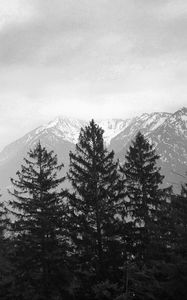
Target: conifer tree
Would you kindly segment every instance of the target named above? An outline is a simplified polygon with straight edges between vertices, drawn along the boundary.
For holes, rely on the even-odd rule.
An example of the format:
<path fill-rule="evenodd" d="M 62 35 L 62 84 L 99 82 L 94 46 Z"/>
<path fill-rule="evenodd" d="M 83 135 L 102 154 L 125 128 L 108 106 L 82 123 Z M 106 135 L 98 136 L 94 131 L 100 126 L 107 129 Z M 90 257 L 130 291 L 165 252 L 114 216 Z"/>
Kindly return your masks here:
<path fill-rule="evenodd" d="M 170 188 L 161 188 L 160 186 L 163 182 L 164 177 L 160 173 L 160 169 L 157 165 L 157 161 L 159 157 L 153 147 L 140 132 L 136 136 L 125 156 L 126 160 L 121 170 L 122 173 L 125 178 L 125 187 L 127 195 L 125 199 L 125 203 L 129 217 L 130 234 L 129 241 L 129 252 L 134 259 L 141 264 L 145 263 L 152 258 L 155 258 L 165 251 L 166 244 L 165 237 L 167 234 L 167 228 L 164 229 L 164 216 L 167 212 L 168 205 L 167 200 L 167 194 L 169 194 Z"/>
<path fill-rule="evenodd" d="M 171 253 L 169 262 L 165 265 L 163 264 L 159 271 L 161 276 L 162 285 L 164 289 L 168 296 L 169 295 L 168 299 L 185 299 L 187 292 L 187 184 L 182 184 L 180 194 L 173 194 L 171 200 L 170 206 L 171 228 L 170 242 L 171 248 L 170 254 Z"/>
<path fill-rule="evenodd" d="M 120 256 L 119 241 L 117 237 L 118 233 L 118 224 L 117 215 L 119 203 L 122 196 L 121 185 L 118 169 L 118 163 L 114 161 L 114 152 L 108 152 L 104 145 L 103 134 L 103 130 L 92 120 L 87 127 L 81 129 L 79 138 L 75 152 L 70 152 L 70 167 L 68 176 L 75 193 L 70 194 L 70 222 L 71 236 L 75 251 L 78 255 L 77 260 L 77 270 L 84 272 L 92 278 L 96 278 L 97 282 L 104 281 L 106 277 L 114 276 L 116 280 L 119 273 L 119 264 Z"/>
<path fill-rule="evenodd" d="M 187 260 L 187 184 L 183 184 L 181 188 L 181 191 L 179 195 L 175 195 L 174 194 L 172 203 L 173 215 L 174 235 L 174 242 L 175 254 L 179 255 L 182 258 Z"/>
<path fill-rule="evenodd" d="M 8 294 L 9 284 L 11 279 L 10 278 L 11 268 L 10 263 L 7 256 L 7 250 L 8 252 L 10 246 L 8 237 L 6 237 L 7 230 L 8 228 L 9 220 L 7 216 L 7 213 L 5 205 L 0 198 L 0 298 L 5 299 Z"/>
<path fill-rule="evenodd" d="M 13 233 L 13 240 L 14 250 L 11 258 L 14 264 L 15 270 L 15 278 L 13 299 L 57 299 L 65 293 L 65 289 L 67 284 L 66 259 L 67 246 L 65 229 L 66 210 L 65 199 L 66 191 L 60 188 L 60 184 L 64 182 L 65 178 L 59 177 L 58 173 L 64 165 L 58 165 L 56 156 L 53 151 L 49 152 L 39 142 L 34 149 L 28 152 L 28 158 L 25 158 L 25 164 L 21 166 L 21 171 L 17 172 L 17 179 L 10 179 L 14 187 L 14 191 L 9 193 L 14 197 L 10 201 L 11 211 L 14 213 L 15 221 L 11 223 L 11 229 Z"/>
<path fill-rule="evenodd" d="M 7 221 L 5 205 L 4 204 L 1 200 L 1 193 L 0 195 L 0 274 L 4 273 L 3 272 L 3 266 L 2 268 L 3 260 L 3 256 L 5 240 L 5 232 L 7 228 Z M 0 276 L 1 278 L 1 274 Z"/>

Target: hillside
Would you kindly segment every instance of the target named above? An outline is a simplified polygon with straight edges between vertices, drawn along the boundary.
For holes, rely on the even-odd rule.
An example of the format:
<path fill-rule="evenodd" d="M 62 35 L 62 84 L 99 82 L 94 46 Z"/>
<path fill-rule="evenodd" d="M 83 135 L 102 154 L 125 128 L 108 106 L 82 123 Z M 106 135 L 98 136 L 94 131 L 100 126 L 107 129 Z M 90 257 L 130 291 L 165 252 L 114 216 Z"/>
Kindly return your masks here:
<path fill-rule="evenodd" d="M 146 113 L 138 117 L 126 120 L 116 119 L 101 120 L 97 122 L 104 130 L 104 137 L 106 145 L 110 150 L 114 150 L 117 158 L 122 162 L 125 160 L 125 154 L 133 138 L 139 130 L 154 144 L 158 154 L 161 156 L 160 163 L 162 169 L 162 173 L 166 176 L 165 182 L 169 184 L 173 183 L 178 190 L 181 183 L 185 181 L 185 174 L 187 170 L 187 108 L 183 108 L 172 114 L 163 112 L 156 112 L 149 114 Z M 69 157 L 69 151 L 73 150 L 78 139 L 80 129 L 87 124 L 86 121 L 59 117 L 54 120 L 37 128 L 25 135 L 20 139 L 6 146 L 0 154 L 0 186 L 3 190 L 9 186 L 10 182 L 9 178 L 14 177 L 29 149 L 31 148 L 40 140 L 41 144 L 57 153 L 59 161 L 64 163 L 65 167 L 64 171 L 68 171 Z"/>

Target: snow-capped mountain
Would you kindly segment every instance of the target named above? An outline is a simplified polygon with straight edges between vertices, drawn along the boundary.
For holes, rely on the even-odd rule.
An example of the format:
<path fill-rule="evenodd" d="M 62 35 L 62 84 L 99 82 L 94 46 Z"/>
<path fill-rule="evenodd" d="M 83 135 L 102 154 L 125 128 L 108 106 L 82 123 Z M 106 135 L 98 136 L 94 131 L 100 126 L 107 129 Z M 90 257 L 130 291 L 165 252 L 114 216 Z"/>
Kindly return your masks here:
<path fill-rule="evenodd" d="M 51 134 L 52 137 L 58 139 L 62 139 L 75 144 L 77 142 L 80 131 L 80 128 L 85 126 L 86 124 L 86 122 L 84 121 L 71 118 L 67 118 L 59 117 L 45 125 L 42 126 L 37 129 L 35 133 L 38 135 L 45 134 L 43 133 Z"/>
<path fill-rule="evenodd" d="M 111 119 L 96 121 L 98 125 L 102 127 L 104 131 L 104 139 L 107 147 L 114 150 L 117 158 L 119 158 L 122 163 L 125 159 L 125 154 L 132 140 L 139 130 L 156 146 L 157 153 L 161 155 L 160 163 L 162 168 L 162 172 L 166 177 L 168 183 L 173 182 L 178 184 L 184 180 L 183 176 L 187 170 L 187 108 L 182 108 L 173 114 L 169 113 L 162 113 L 158 112 L 149 114 L 146 113 L 138 117 L 126 120 L 118 119 Z M 69 163 L 69 151 L 74 149 L 82 126 L 83 128 L 87 123 L 86 121 L 69 118 L 59 117 L 54 120 L 35 129 L 16 141 L 5 147 L 0 154 L 0 185 L 5 186 L 9 185 L 9 178 L 14 177 L 16 172 L 19 168 L 28 150 L 34 146 L 39 141 L 48 148 L 53 150 L 58 156 L 59 162 L 65 163 L 65 171 L 67 171 Z M 175 173 L 181 174 L 181 177 Z"/>
<path fill-rule="evenodd" d="M 16 172 L 19 168 L 21 164 L 29 149 L 33 148 L 36 143 L 40 140 L 41 144 L 46 146 L 48 149 L 53 150 L 58 155 L 59 161 L 63 161 L 65 167 L 65 171 L 67 170 L 69 163 L 69 151 L 74 149 L 75 145 L 78 140 L 79 135 L 81 127 L 84 127 L 88 122 L 71 118 L 58 117 L 54 120 L 37 128 L 25 135 L 21 138 L 5 147 L 0 154 L 0 186 L 4 186 L 8 184 L 10 176 L 14 176 Z M 122 120 L 105 120 L 97 122 L 105 131 L 104 136 L 106 139 L 106 144 L 108 145 L 113 137 L 121 132 L 125 127 L 128 121 Z"/>
<path fill-rule="evenodd" d="M 146 113 L 140 116 L 141 117 L 136 117 L 130 120 L 127 124 L 126 128 L 113 138 L 110 144 L 110 148 L 114 150 L 116 153 L 121 152 L 122 149 L 127 148 L 134 137 L 139 130 L 146 136 L 157 129 L 158 128 L 170 117 L 170 113 L 159 113 L 155 112 L 155 113 L 148 114 Z"/>
<path fill-rule="evenodd" d="M 187 108 L 182 108 L 182 109 L 168 117 L 166 121 L 153 132 L 148 135 L 152 143 L 153 141 L 156 146 L 157 152 L 161 154 L 161 158 L 160 163 L 164 171 L 168 181 L 178 188 L 178 184 L 182 181 L 187 181 Z"/>
<path fill-rule="evenodd" d="M 126 128 L 131 121 L 131 119 L 124 120 L 120 119 L 106 119 L 108 120 L 97 121 L 98 125 L 103 128 L 104 132 L 104 139 L 107 146 L 109 146 L 111 142 L 111 140 Z"/>
<path fill-rule="evenodd" d="M 5 147 L 0 154 L 0 166 L 4 164 L 7 161 L 14 157 L 25 149 L 26 150 L 31 148 L 40 140 L 45 146 L 56 149 L 59 144 L 73 144 L 73 145 L 77 143 L 81 127 L 84 127 L 88 122 L 71 118 L 57 117 L 52 121 L 37 128 L 25 135 L 21 138 Z M 103 127 L 104 133 L 104 138 L 107 145 L 109 145 L 112 139 L 122 131 L 125 129 L 130 120 L 123 120 L 114 119 L 110 120 L 102 120 L 97 122 L 99 126 Z"/>

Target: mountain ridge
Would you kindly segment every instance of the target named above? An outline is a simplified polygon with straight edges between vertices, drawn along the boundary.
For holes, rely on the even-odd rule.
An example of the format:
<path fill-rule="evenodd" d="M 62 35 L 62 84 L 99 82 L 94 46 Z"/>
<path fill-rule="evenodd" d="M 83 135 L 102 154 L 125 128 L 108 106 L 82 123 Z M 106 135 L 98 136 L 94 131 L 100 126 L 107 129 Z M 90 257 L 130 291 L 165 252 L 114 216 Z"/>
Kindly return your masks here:
<path fill-rule="evenodd" d="M 156 150 L 161 157 L 160 164 L 163 170 L 164 175 L 168 178 L 168 182 L 177 179 L 170 178 L 171 168 L 175 171 L 184 174 L 187 169 L 187 108 L 183 107 L 174 113 L 161 112 L 145 113 L 139 116 L 127 119 L 112 119 L 96 120 L 96 123 L 104 129 L 104 140 L 106 145 L 109 149 L 115 151 L 116 158 L 119 158 L 122 163 L 125 159 L 125 153 L 138 131 L 141 131 L 155 146 Z M 81 128 L 87 125 L 87 121 L 78 119 L 59 116 L 51 121 L 30 131 L 21 138 L 7 145 L 0 153 L 0 176 L 1 180 L 0 185 L 5 186 L 10 176 L 14 177 L 16 171 L 20 166 L 27 152 L 31 148 L 40 140 L 43 145 L 57 153 L 59 160 L 64 162 L 66 171 L 68 169 L 69 161 L 69 151 L 74 150 Z"/>

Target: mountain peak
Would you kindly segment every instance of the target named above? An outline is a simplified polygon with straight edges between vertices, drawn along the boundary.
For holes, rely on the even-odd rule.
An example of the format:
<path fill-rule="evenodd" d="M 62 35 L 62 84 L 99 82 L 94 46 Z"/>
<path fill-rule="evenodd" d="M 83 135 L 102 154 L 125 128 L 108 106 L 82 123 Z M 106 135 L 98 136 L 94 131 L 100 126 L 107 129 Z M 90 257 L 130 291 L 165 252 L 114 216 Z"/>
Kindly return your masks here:
<path fill-rule="evenodd" d="M 186 107 L 182 107 L 182 108 L 178 110 L 173 114 L 171 116 L 171 120 L 174 121 L 178 122 L 181 121 L 187 121 L 187 109 Z"/>
<path fill-rule="evenodd" d="M 109 145 L 112 139 L 125 129 L 128 125 L 130 123 L 131 119 L 125 119 L 127 120 L 119 119 L 105 119 L 98 122 L 99 126 L 104 130 L 104 139 L 107 145 Z"/>
<path fill-rule="evenodd" d="M 187 107 L 182 107 L 180 110 L 185 113 L 187 113 Z"/>
<path fill-rule="evenodd" d="M 78 127 L 81 126 L 79 125 L 84 123 L 84 121 L 70 117 L 61 116 L 57 116 L 56 118 L 46 124 L 45 124 L 42 126 L 40 126 L 44 129 L 47 129 L 57 127 L 60 129 L 63 129 L 64 125 L 65 127 L 78 126 Z"/>
<path fill-rule="evenodd" d="M 159 155 L 161 155 L 160 163 L 164 166 L 163 172 L 169 179 L 171 176 L 171 170 L 175 170 L 184 175 L 184 170 L 186 170 L 187 152 L 186 144 L 187 132 L 187 107 L 183 107 L 174 113 L 155 112 L 151 113 L 145 113 L 140 116 L 129 119 L 110 119 L 96 120 L 97 124 L 104 129 L 104 140 L 106 144 L 111 149 L 115 151 L 117 157 L 123 162 L 124 160 L 126 150 L 139 130 L 155 145 Z M 60 115 L 48 123 L 41 126 L 33 130 L 25 135 L 20 139 L 6 146 L 0 154 L 0 169 L 1 185 L 3 178 L 5 186 L 9 183 L 9 178 L 15 173 L 27 152 L 30 149 L 40 140 L 42 144 L 50 149 L 52 148 L 67 167 L 69 163 L 69 151 L 75 150 L 75 144 L 77 143 L 81 128 L 89 123 L 86 121 Z"/>
<path fill-rule="evenodd" d="M 182 108 L 178 110 L 173 114 L 175 115 L 179 115 L 179 116 L 183 115 L 187 115 L 187 107 L 182 107 Z"/>

